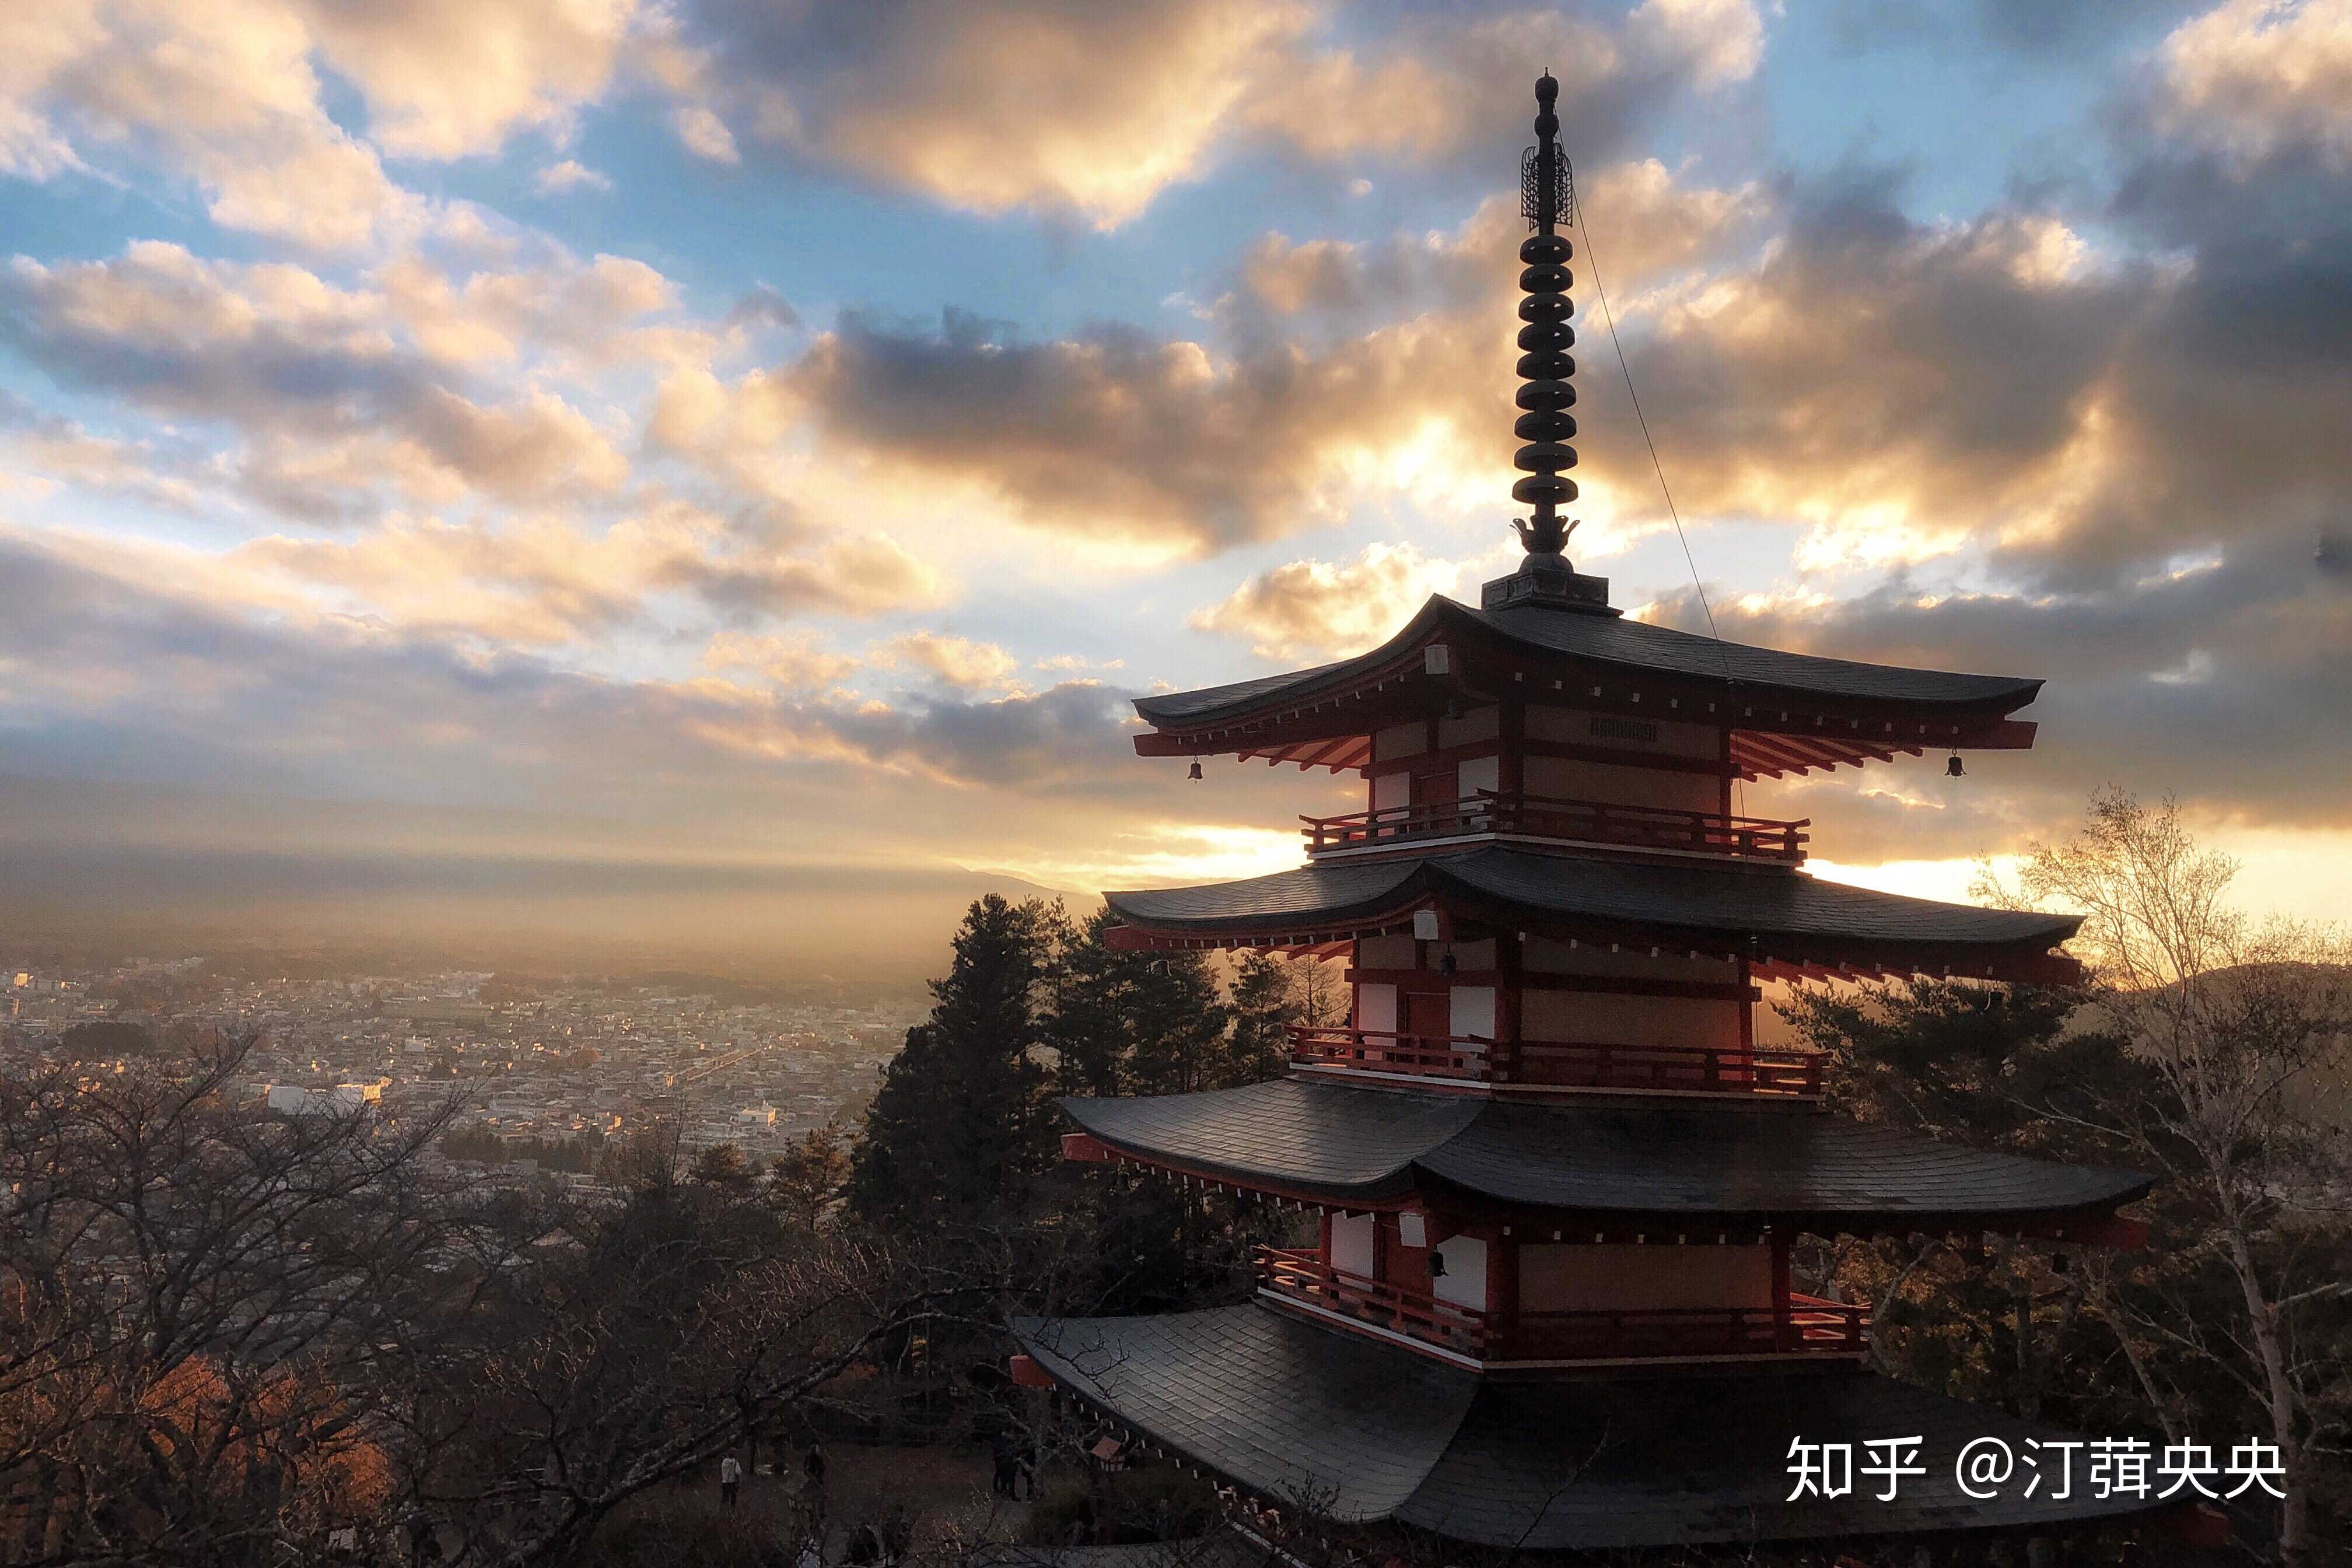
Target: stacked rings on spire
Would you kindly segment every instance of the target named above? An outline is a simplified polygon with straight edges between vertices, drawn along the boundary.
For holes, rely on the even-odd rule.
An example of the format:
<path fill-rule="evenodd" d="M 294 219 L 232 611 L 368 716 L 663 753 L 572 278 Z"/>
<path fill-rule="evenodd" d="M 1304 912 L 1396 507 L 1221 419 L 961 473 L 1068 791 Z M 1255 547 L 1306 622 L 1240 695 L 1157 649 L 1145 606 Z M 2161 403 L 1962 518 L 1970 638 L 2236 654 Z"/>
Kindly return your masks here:
<path fill-rule="evenodd" d="M 1572 305 L 1567 296 L 1574 279 L 1566 263 L 1573 254 L 1569 240 L 1556 234 L 1540 233 L 1528 237 L 1520 247 L 1523 326 L 1517 340 L 1522 353 L 1516 370 L 1522 382 L 1516 402 L 1524 412 L 1515 425 L 1515 433 L 1528 443 L 1516 453 L 1515 466 L 1528 477 L 1516 482 L 1511 494 L 1517 501 L 1549 509 L 1574 500 L 1579 491 L 1573 481 L 1561 476 L 1577 463 L 1577 454 L 1569 442 L 1576 433 L 1575 419 L 1567 412 L 1576 399 L 1570 379 L 1574 374 Z"/>

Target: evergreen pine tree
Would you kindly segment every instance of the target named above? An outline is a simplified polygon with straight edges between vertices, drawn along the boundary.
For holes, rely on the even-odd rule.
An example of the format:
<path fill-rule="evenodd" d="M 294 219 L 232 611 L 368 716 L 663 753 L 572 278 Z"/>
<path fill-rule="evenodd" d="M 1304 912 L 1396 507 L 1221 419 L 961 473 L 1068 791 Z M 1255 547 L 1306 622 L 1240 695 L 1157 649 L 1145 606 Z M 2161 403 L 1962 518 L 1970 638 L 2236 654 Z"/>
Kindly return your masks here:
<path fill-rule="evenodd" d="M 1305 1006 L 1291 961 L 1266 951 L 1246 952 L 1237 963 L 1231 988 L 1232 1028 L 1227 1049 L 1227 1079 L 1235 1083 L 1261 1081 L 1281 1076 L 1288 1061 L 1288 1027 L 1304 1021 Z"/>
<path fill-rule="evenodd" d="M 1032 900 L 1017 905 L 992 893 L 971 905 L 957 934 L 950 973 L 930 986 L 936 1002 L 929 1020 L 909 1030 L 902 1051 L 886 1066 L 854 1164 L 848 1192 L 855 1211 L 866 1219 L 974 1214 L 1021 1200 L 1028 1181 L 1050 1157 L 1053 1131 L 1039 1102 L 1045 1074 L 1029 1054 L 1041 1040 L 1040 992 L 1063 921 L 1057 908 Z"/>
<path fill-rule="evenodd" d="M 1061 1061 L 1058 1076 L 1064 1092 L 1103 1096 L 1178 1093 L 1234 1084 L 1225 1046 L 1229 1011 L 1219 999 L 1216 977 L 1202 953 L 1114 950 L 1107 939 L 1119 922 L 1106 910 L 1095 916 L 1071 939 L 1055 977 L 1054 1014 L 1048 1034 Z"/>

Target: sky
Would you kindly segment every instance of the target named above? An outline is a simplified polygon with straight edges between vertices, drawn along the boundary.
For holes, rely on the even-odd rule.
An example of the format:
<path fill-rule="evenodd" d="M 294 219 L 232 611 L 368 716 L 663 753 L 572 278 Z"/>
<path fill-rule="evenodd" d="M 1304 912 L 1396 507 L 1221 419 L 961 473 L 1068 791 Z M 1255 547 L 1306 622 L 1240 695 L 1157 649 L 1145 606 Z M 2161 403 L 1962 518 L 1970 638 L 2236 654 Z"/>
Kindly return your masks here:
<path fill-rule="evenodd" d="M 1131 697 L 1316 663 L 1379 642 L 1422 601 L 1509 570 L 1517 171 L 1538 70 L 1553 70 L 1580 201 L 1580 500 L 1571 552 L 1633 615 L 1725 636 L 1857 658 L 2048 678 L 2036 750 L 1747 786 L 1747 811 L 1811 818 L 1823 874 L 1957 898 L 1975 864 L 2065 833 L 2100 785 L 2179 799 L 2202 833 L 2244 858 L 2247 903 L 2334 919 L 2352 899 L 2352 0 L 2050 5 L 2036 0 L 1642 0 L 1637 5 L 1185 0 L 821 4 L 821 0 L 47 0 L 0 8 L 0 900 L 15 920 L 352 937 L 392 932 L 787 966 L 937 948 L 955 903 L 983 885 L 1090 890 L 1258 873 L 1297 862 L 1297 816 L 1354 806 L 1358 780 L 1133 757 Z M 1678 537 L 1625 391 L 1631 374 L 1685 529 Z"/>

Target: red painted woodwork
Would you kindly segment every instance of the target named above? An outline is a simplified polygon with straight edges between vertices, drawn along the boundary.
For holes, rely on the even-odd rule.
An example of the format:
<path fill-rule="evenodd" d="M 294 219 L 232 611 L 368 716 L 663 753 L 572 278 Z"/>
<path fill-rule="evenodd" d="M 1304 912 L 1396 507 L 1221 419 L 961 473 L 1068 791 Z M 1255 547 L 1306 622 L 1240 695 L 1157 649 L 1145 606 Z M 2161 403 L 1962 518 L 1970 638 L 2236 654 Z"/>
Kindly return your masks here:
<path fill-rule="evenodd" d="M 1805 860 L 1810 819 L 1782 820 L 1484 790 L 1459 800 L 1452 794 L 1449 773 L 1414 776 L 1412 804 L 1327 817 L 1301 816 L 1310 855 L 1409 843 L 1428 838 L 1489 833 L 1758 859 L 1793 865 Z M 1448 781 L 1443 794 L 1423 792 L 1423 777 Z"/>
<path fill-rule="evenodd" d="M 1434 812 L 1454 810 L 1458 799 L 1457 773 L 1453 767 L 1412 773 L 1410 779 L 1410 805 L 1404 810 Z"/>
<path fill-rule="evenodd" d="M 1433 1283 L 1429 1271 L 1429 1258 L 1432 1247 L 1443 1239 L 1434 1222 L 1424 1215 L 1423 1222 L 1423 1247 L 1406 1247 L 1402 1235 L 1402 1215 L 1378 1215 L 1377 1224 L 1381 1237 L 1380 1258 L 1381 1277 L 1406 1292 L 1430 1296 Z"/>
<path fill-rule="evenodd" d="M 1064 1133 L 1060 1139 L 1062 1158 L 1070 1163 L 1107 1163 L 1115 1162 L 1117 1157 L 1113 1151 L 1089 1133 Z"/>
<path fill-rule="evenodd" d="M 1046 1389 L 1054 1386 L 1054 1380 L 1034 1359 L 1025 1354 L 1015 1354 L 1010 1359 L 1009 1369 L 1011 1379 L 1016 1386 L 1033 1389 Z"/>
<path fill-rule="evenodd" d="M 1822 1059 L 1817 1053 L 1797 1050 L 1552 1041 L 1486 1041 L 1418 1030 L 1392 1033 L 1334 1027 L 1295 1026 L 1289 1031 L 1292 1064 L 1299 1068 L 1357 1070 L 1536 1089 L 1611 1089 L 1815 1098 L 1822 1092 Z M 1408 993 L 1408 1005 L 1422 998 Z"/>
<path fill-rule="evenodd" d="M 1791 1294 L 1785 1310 L 1725 1308 L 1559 1311 L 1480 1310 L 1450 1303 L 1400 1282 L 1369 1279 L 1336 1269 L 1310 1250 L 1260 1247 L 1255 1253 L 1260 1288 L 1271 1295 L 1397 1333 L 1475 1361 L 1489 1362 L 1691 1358 L 1782 1353 L 1857 1354 L 1864 1349 L 1870 1309 Z"/>
<path fill-rule="evenodd" d="M 2228 1516 L 2219 1509 L 2201 1503 L 2191 1503 L 2161 1512 L 2151 1522 L 2147 1533 L 2153 1538 L 2174 1545 L 2210 1549 L 2227 1548 L 2233 1541 Z"/>
<path fill-rule="evenodd" d="M 1451 1034 L 1451 994 L 1447 989 L 1405 992 L 1402 998 L 1405 1014 L 1405 1033 L 1412 1037 L 1444 1039 Z"/>

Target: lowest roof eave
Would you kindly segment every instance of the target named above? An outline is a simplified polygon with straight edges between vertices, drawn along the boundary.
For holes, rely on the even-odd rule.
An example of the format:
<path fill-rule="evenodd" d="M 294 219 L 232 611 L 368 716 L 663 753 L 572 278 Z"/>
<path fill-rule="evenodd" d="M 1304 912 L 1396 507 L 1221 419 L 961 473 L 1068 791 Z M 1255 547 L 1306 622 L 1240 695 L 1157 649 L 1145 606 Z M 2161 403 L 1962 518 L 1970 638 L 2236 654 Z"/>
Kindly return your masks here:
<path fill-rule="evenodd" d="M 1170 1450 L 1285 1511 L 1307 1503 L 1339 1523 L 1395 1522 L 1469 1544 L 1550 1552 L 2063 1530 L 2147 1518 L 2172 1506 L 2146 1497 L 2095 1498 L 2088 1487 L 2031 1495 L 2021 1486 L 1974 1499 L 1954 1481 L 1959 1449 L 1990 1433 L 2019 1447 L 2071 1435 L 1856 1369 L 1670 1375 L 1640 1373 L 1541 1384 L 1501 1382 L 1430 1364 L 1412 1352 L 1249 1305 L 1145 1319 L 1015 1320 L 1013 1339 L 1055 1382 L 1150 1445 Z M 1788 1500 L 1785 1461 L 1790 1437 L 1854 1444 L 1896 1432 L 1917 1434 L 1926 1464 L 1892 1503 L 1865 1489 L 1840 1501 Z"/>

